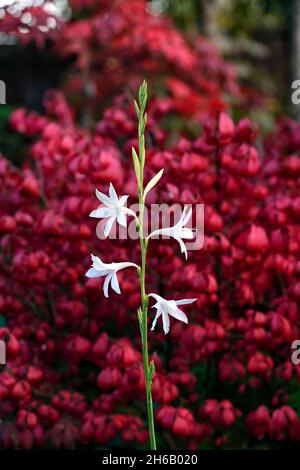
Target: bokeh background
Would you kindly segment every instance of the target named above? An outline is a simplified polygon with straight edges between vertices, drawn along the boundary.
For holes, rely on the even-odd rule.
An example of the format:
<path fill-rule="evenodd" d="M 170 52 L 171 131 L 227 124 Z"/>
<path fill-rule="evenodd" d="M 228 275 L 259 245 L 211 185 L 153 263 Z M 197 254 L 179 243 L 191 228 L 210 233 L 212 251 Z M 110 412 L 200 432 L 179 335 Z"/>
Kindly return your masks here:
<path fill-rule="evenodd" d="M 103 297 L 101 281 L 84 278 L 90 263 L 90 251 L 107 261 L 139 260 L 139 252 L 133 240 L 101 241 L 95 237 L 95 222 L 87 216 L 96 206 L 94 187 L 106 192 L 111 181 L 120 194 L 129 194 L 132 202 L 137 200 L 130 148 L 137 145 L 137 126 L 133 100 L 144 77 L 149 88 L 146 180 L 164 167 L 164 175 L 150 203 L 205 204 L 205 248 L 190 253 L 187 263 L 180 254 L 176 243 L 157 242 L 149 249 L 148 289 L 168 298 L 197 297 L 197 302 L 189 311 L 189 326 L 174 322 L 167 337 L 159 328 L 150 334 L 149 348 L 156 367 L 153 389 L 158 445 L 159 449 L 298 449 L 300 438 L 300 368 L 291 362 L 291 343 L 300 337 L 300 147 L 299 106 L 291 104 L 292 82 L 300 78 L 300 1 L 271 0 L 113 0 L 0 1 L 0 79 L 6 83 L 6 104 L 0 105 L 0 336 L 7 343 L 7 363 L 0 368 L 0 447 L 17 449 L 50 448 L 84 449 L 147 448 L 148 439 L 141 350 L 136 312 L 140 302 L 138 280 L 130 273 L 119 273 L 122 296 Z"/>

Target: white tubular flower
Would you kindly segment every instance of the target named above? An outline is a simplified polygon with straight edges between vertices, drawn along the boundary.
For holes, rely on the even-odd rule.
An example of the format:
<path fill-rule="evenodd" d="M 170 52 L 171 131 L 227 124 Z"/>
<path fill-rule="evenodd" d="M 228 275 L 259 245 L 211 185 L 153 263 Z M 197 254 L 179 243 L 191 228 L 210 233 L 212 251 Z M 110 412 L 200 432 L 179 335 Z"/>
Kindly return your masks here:
<path fill-rule="evenodd" d="M 187 251 L 185 243 L 184 244 L 183 239 L 193 239 L 195 236 L 192 229 L 185 227 L 191 216 L 192 212 L 192 208 L 185 206 L 185 207 L 179 220 L 173 227 L 169 227 L 156 230 L 151 233 L 147 238 L 148 239 L 154 236 L 159 235 L 163 235 L 174 238 L 179 242 L 181 249 L 181 253 L 185 253 L 185 257 L 187 260 Z"/>
<path fill-rule="evenodd" d="M 129 209 L 125 206 L 127 202 L 129 195 L 124 195 L 119 198 L 116 192 L 112 183 L 110 183 L 109 190 L 109 197 L 96 189 L 96 196 L 104 206 L 101 206 L 94 210 L 90 213 L 90 217 L 99 218 L 108 218 L 105 226 L 104 233 L 106 238 L 109 234 L 115 220 L 121 225 L 125 227 L 127 226 L 126 214 L 130 213 Z"/>
<path fill-rule="evenodd" d="M 91 255 L 92 261 L 92 266 L 86 273 L 87 278 L 94 278 L 101 277 L 105 276 L 105 280 L 103 285 L 103 289 L 105 297 L 108 297 L 108 291 L 109 283 L 111 283 L 111 286 L 114 291 L 119 294 L 121 293 L 117 276 L 117 272 L 123 268 L 132 267 L 139 268 L 136 264 L 129 262 L 123 262 L 103 263 L 101 259 L 97 256 Z"/>
<path fill-rule="evenodd" d="M 193 299 L 171 300 L 166 300 L 157 294 L 151 293 L 147 296 L 154 298 L 157 302 L 152 308 L 156 308 L 157 310 L 156 315 L 152 324 L 151 330 L 154 330 L 157 321 L 160 316 L 162 316 L 163 329 L 165 334 L 169 333 L 170 326 L 170 322 L 169 315 L 187 324 L 188 323 L 188 319 L 183 311 L 178 308 L 178 304 L 179 305 L 191 304 L 198 299 Z"/>

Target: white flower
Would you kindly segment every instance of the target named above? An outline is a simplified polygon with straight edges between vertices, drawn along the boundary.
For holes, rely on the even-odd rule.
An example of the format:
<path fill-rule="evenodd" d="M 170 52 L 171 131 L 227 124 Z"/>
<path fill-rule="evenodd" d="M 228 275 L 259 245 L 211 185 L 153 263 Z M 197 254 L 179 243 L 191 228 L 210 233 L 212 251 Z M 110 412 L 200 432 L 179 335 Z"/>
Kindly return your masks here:
<path fill-rule="evenodd" d="M 103 286 L 103 289 L 105 297 L 108 297 L 108 291 L 109 283 L 111 283 L 111 286 L 114 291 L 119 294 L 121 293 L 118 280 L 116 273 L 120 270 L 124 268 L 130 267 L 134 267 L 139 268 L 136 264 L 130 262 L 104 263 L 102 261 L 98 256 L 91 255 L 92 261 L 92 266 L 86 273 L 87 278 L 95 278 L 99 277 L 106 276 Z"/>
<path fill-rule="evenodd" d="M 170 326 L 170 322 L 169 315 L 185 323 L 188 323 L 188 319 L 183 311 L 178 308 L 178 305 L 183 305 L 192 303 L 198 299 L 193 299 L 171 300 L 167 300 L 156 294 L 150 292 L 149 297 L 151 296 L 158 302 L 152 307 L 157 309 L 156 315 L 152 324 L 151 330 L 154 330 L 157 321 L 160 316 L 162 316 L 163 329 L 165 334 L 169 333 Z"/>
<path fill-rule="evenodd" d="M 90 217 L 99 218 L 108 218 L 105 226 L 104 233 L 105 237 L 107 237 L 111 230 L 113 224 L 115 220 L 121 225 L 125 227 L 127 226 L 126 214 L 128 213 L 128 209 L 125 205 L 129 196 L 127 195 L 123 195 L 119 199 L 112 183 L 110 183 L 109 190 L 109 197 L 96 189 L 96 196 L 104 206 L 104 207 L 101 206 L 94 210 L 90 213 Z"/>
<path fill-rule="evenodd" d="M 185 227 L 191 216 L 192 212 L 192 208 L 185 206 L 185 207 L 179 220 L 173 227 L 164 228 L 153 231 L 147 238 L 150 238 L 157 235 L 164 235 L 170 237 L 172 237 L 178 241 L 180 245 L 181 249 L 181 253 L 184 253 L 187 260 L 187 250 L 183 239 L 193 239 L 195 236 L 192 229 Z"/>

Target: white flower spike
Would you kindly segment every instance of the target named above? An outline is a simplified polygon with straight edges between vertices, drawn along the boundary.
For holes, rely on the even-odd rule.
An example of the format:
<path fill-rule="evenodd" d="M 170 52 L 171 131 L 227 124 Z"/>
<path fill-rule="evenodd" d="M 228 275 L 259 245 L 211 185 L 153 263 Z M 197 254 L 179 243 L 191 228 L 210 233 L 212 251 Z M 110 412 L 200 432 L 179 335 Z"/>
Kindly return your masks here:
<path fill-rule="evenodd" d="M 169 315 L 185 323 L 188 323 L 188 319 L 183 311 L 178 308 L 178 304 L 179 305 L 191 304 L 198 299 L 193 299 L 171 300 L 167 300 L 158 295 L 150 292 L 149 297 L 153 297 L 157 302 L 152 308 L 156 308 L 157 310 L 156 315 L 152 324 L 151 330 L 154 330 L 157 321 L 160 316 L 162 316 L 163 329 L 165 334 L 169 333 L 170 326 L 170 322 Z"/>
<path fill-rule="evenodd" d="M 90 213 L 90 217 L 99 218 L 108 218 L 105 226 L 104 233 L 106 238 L 109 234 L 115 220 L 122 226 L 126 227 L 127 223 L 126 216 L 129 212 L 126 206 L 128 195 L 124 195 L 119 198 L 116 192 L 112 183 L 110 183 L 109 190 L 109 197 L 96 189 L 96 196 L 104 206 L 101 206 L 94 210 Z"/>
<path fill-rule="evenodd" d="M 111 283 L 111 286 L 114 291 L 119 294 L 121 293 L 117 276 L 117 272 L 122 269 L 129 267 L 133 267 L 138 268 L 136 264 L 130 262 L 104 263 L 98 256 L 91 255 L 92 261 L 92 266 L 86 273 L 87 278 L 94 278 L 106 276 L 103 286 L 103 289 L 105 297 L 108 297 L 108 291 L 109 283 Z"/>
<path fill-rule="evenodd" d="M 179 242 L 181 249 L 181 253 L 185 253 L 185 257 L 187 260 L 187 251 L 185 243 L 184 244 L 183 239 L 193 239 L 195 236 L 192 229 L 185 227 L 190 218 L 192 214 L 192 208 L 185 206 L 181 216 L 179 220 L 173 227 L 169 227 L 156 230 L 151 233 L 147 238 L 148 240 L 154 236 L 159 235 L 163 235 L 174 238 Z"/>

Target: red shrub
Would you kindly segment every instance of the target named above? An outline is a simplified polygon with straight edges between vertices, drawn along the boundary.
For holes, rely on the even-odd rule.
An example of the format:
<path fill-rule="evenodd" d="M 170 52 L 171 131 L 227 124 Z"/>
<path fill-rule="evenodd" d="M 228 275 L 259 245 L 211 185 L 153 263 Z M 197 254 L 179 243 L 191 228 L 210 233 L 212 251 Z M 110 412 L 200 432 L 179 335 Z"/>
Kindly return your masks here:
<path fill-rule="evenodd" d="M 300 148 L 300 127 L 291 121 L 281 121 L 273 135 L 266 137 L 262 157 L 255 146 L 257 127 L 246 118 L 235 124 L 224 111 L 223 90 L 240 93 L 229 68 L 205 41 L 197 40 L 192 47 L 167 20 L 146 14 L 144 2 L 100 2 L 91 19 L 68 22 L 56 38 L 56 45 L 65 56 L 75 54 L 80 72 L 89 69 L 92 107 L 124 86 L 135 87 L 143 74 L 164 77 L 173 97 L 164 95 L 149 102 L 148 117 L 147 181 L 161 167 L 166 168 L 159 189 L 148 201 L 187 204 L 205 203 L 205 242 L 203 250 L 190 252 L 187 264 L 180 256 L 176 244 L 164 241 L 149 250 L 149 272 L 157 272 L 158 276 L 149 275 L 147 281 L 157 292 L 173 298 L 189 297 L 198 299 L 187 326 L 175 323 L 167 340 L 158 330 L 150 334 L 150 346 L 156 366 L 153 382 L 153 394 L 157 409 L 157 427 L 162 445 L 199 447 L 205 439 L 210 446 L 251 447 L 254 438 L 271 442 L 299 440 L 299 420 L 289 401 L 300 377 L 299 368 L 290 363 L 290 343 L 299 336 L 300 254 L 299 152 Z M 101 242 L 95 235 L 94 222 L 87 216 L 95 206 L 94 187 L 106 192 L 109 182 L 136 202 L 131 150 L 136 141 L 136 121 L 130 93 L 118 96 L 106 110 L 92 132 L 77 126 L 74 113 L 61 92 L 48 92 L 45 101 L 45 116 L 23 110 L 14 111 L 10 120 L 13 129 L 31 139 L 28 159 L 19 170 L 2 157 L 0 161 L 1 198 L 0 203 L 0 299 L 1 335 L 7 342 L 8 365 L 0 375 L 0 439 L 2 447 L 36 447 L 113 446 L 116 438 L 137 447 L 146 441 L 144 386 L 136 309 L 139 304 L 138 282 L 134 276 L 119 276 L 123 295 L 109 302 L 103 297 L 99 281 L 85 278 L 91 247 L 106 260 L 139 260 L 134 244 L 126 240 Z M 166 131 L 164 122 L 190 115 L 204 124 L 196 136 Z M 69 76 L 66 88 L 70 96 L 75 92 L 79 97 L 73 108 L 79 108 L 84 73 L 79 73 L 78 79 Z"/>

